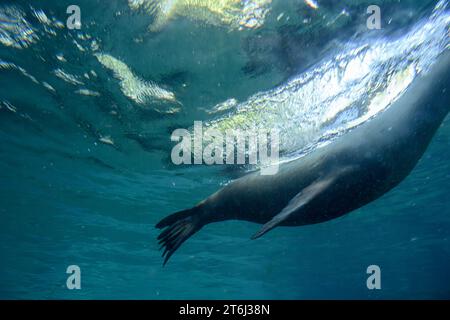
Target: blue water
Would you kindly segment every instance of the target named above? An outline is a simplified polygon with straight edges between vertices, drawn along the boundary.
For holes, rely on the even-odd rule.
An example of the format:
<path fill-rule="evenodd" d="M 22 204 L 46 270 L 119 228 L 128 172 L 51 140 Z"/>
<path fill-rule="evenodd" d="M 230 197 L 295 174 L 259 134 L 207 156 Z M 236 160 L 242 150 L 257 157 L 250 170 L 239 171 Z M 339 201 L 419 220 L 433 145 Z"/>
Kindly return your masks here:
<path fill-rule="evenodd" d="M 174 17 L 157 31 L 148 30 L 156 17 L 143 9 L 132 10 L 126 0 L 106 1 L 78 0 L 82 15 L 82 30 L 68 30 L 66 9 L 72 1 L 1 1 L 0 6 L 0 299 L 158 299 L 385 299 L 450 299 L 450 287 L 450 117 L 444 121 L 426 152 L 410 176 L 393 190 L 378 200 L 346 216 L 326 223 L 296 228 L 279 227 L 254 242 L 249 239 L 261 226 L 252 223 L 232 221 L 208 225 L 186 242 L 163 268 L 157 238 L 159 231 L 153 226 L 169 213 L 191 207 L 246 170 L 199 166 L 174 166 L 170 161 L 170 133 L 176 128 L 188 128 L 196 120 L 211 121 L 218 116 L 209 112 L 218 104 L 232 98 L 244 103 L 254 94 L 272 89 L 324 62 L 356 43 L 387 42 L 400 37 L 430 18 L 437 1 L 372 1 L 356 5 L 351 1 L 317 1 L 319 7 L 315 9 L 300 1 L 272 0 L 260 27 L 236 29 L 228 25 L 187 17 Z M 94 56 L 101 51 L 124 62 L 136 77 L 174 93 L 178 102 L 148 101 L 141 103 L 123 90 L 118 77 Z M 383 30 L 366 31 L 365 10 L 370 3 L 382 6 Z M 77 264 L 81 270 L 81 290 L 68 290 L 66 268 Z M 366 268 L 377 264 L 381 270 L 381 290 L 368 290 Z M 348 108 L 337 118 L 361 116 L 359 109 Z M 312 140 L 320 138 L 321 129 L 309 132 Z M 48 20 L 36 18 L 43 11 Z M 314 120 L 324 123 L 319 112 Z M 71 77 L 62 77 L 58 69 Z M 173 106 L 177 111 L 167 112 Z"/>

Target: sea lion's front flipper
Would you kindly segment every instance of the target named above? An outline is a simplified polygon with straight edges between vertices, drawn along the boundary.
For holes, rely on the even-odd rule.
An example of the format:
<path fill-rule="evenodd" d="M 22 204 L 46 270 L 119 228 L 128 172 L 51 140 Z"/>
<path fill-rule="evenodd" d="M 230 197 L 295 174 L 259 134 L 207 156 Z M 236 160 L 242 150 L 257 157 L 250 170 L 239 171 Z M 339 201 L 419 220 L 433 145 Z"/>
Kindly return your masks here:
<path fill-rule="evenodd" d="M 331 177 L 329 177 L 317 180 L 297 194 L 294 198 L 293 197 L 285 208 L 262 227 L 256 234 L 252 236 L 252 239 L 256 239 L 260 237 L 269 231 L 277 226 L 285 220 L 291 215 L 296 212 L 315 197 L 332 184 L 335 179 L 335 175 Z"/>

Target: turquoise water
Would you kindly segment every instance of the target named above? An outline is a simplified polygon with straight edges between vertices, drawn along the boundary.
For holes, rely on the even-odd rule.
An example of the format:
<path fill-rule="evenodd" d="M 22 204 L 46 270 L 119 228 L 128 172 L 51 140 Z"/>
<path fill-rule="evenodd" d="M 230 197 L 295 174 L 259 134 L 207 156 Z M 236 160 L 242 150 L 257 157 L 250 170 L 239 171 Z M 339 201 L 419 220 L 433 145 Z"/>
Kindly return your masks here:
<path fill-rule="evenodd" d="M 312 81 L 318 81 L 328 61 L 350 59 L 355 48 L 364 48 L 364 57 L 373 57 L 376 79 L 370 80 L 383 89 L 396 71 L 406 69 L 405 61 L 414 61 L 425 69 L 448 45 L 448 15 L 443 2 L 427 1 L 327 1 L 318 1 L 316 9 L 302 1 L 273 1 L 262 6 L 266 13 L 253 18 L 260 24 L 230 22 L 218 14 L 174 15 L 154 31 L 158 13 L 133 8 L 126 0 L 108 1 L 77 0 L 81 13 L 81 30 L 68 30 L 66 9 L 72 1 L 1 1 L 0 10 L 0 299 L 273 299 L 383 299 L 450 298 L 450 163 L 450 120 L 448 116 L 412 174 L 396 188 L 378 200 L 350 214 L 327 223 L 295 228 L 280 227 L 254 242 L 250 238 L 261 226 L 252 223 L 231 221 L 206 226 L 183 245 L 163 268 L 155 224 L 168 214 L 193 206 L 247 169 L 200 166 L 175 166 L 170 162 L 171 132 L 176 128 L 189 128 L 195 120 L 225 122 L 240 108 L 246 116 L 253 109 L 252 98 L 257 93 L 277 108 L 259 111 L 258 118 L 246 117 L 245 127 L 266 120 L 265 115 L 273 113 L 278 128 L 297 127 L 299 132 L 286 131 L 285 157 L 306 153 L 324 140 L 331 141 L 330 133 L 346 134 L 352 121 L 364 122 L 370 114 L 361 101 L 373 99 L 361 77 L 342 89 L 352 103 L 332 115 L 324 102 L 310 109 L 300 104 L 281 103 L 271 89 L 282 88 L 317 69 Z M 383 30 L 366 30 L 367 5 L 378 4 L 382 9 Z M 367 266 L 378 265 L 381 269 L 381 290 L 367 290 Z M 67 266 L 78 265 L 81 270 L 81 290 L 67 290 Z M 290 97 L 297 94 L 311 105 L 321 97 L 321 92 L 291 85 Z M 217 113 L 217 107 L 234 98 L 238 105 Z M 176 101 L 166 97 L 155 88 L 173 93 Z M 116 67 L 102 60 L 100 54 L 106 54 Z M 338 95 L 329 97 L 331 106 Z"/>

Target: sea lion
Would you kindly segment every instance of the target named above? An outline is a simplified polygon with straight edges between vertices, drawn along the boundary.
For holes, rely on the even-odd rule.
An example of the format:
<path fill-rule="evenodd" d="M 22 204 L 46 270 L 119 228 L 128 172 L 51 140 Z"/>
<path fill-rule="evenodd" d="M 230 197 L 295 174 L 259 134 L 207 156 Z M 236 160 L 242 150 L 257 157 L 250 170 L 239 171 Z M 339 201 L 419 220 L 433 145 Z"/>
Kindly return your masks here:
<path fill-rule="evenodd" d="M 251 238 L 256 239 L 277 226 L 298 226 L 318 223 L 339 217 L 375 200 L 399 184 L 412 170 L 425 151 L 435 133 L 450 109 L 450 90 L 448 86 L 450 79 L 450 52 L 446 49 L 428 71 L 420 72 L 403 94 L 386 110 L 325 146 L 317 149 L 304 157 L 281 165 L 278 174 L 271 176 L 264 176 L 254 172 L 232 182 L 192 208 L 175 213 L 161 220 L 155 227 L 165 228 L 157 238 L 164 249 L 164 265 L 183 242 L 207 224 L 231 219 L 255 222 L 265 225 Z"/>
<path fill-rule="evenodd" d="M 149 31 L 154 32 L 160 31 L 173 19 L 180 16 L 188 18 L 194 21 L 200 21 L 215 26 L 229 26 L 231 30 L 237 29 L 240 30 L 245 28 L 250 29 L 255 29 L 262 26 L 270 8 L 268 8 L 272 0 L 252 0 L 248 1 L 234 0 L 128 0 L 129 7 L 133 10 L 143 10 L 154 16 L 154 21 L 149 27 Z"/>

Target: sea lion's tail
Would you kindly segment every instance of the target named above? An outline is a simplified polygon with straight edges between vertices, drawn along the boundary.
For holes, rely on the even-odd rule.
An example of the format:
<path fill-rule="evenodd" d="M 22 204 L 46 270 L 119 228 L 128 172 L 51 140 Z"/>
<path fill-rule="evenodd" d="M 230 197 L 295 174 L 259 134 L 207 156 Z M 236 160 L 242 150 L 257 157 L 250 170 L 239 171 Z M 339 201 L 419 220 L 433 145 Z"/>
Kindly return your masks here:
<path fill-rule="evenodd" d="M 156 228 L 161 229 L 165 228 L 158 237 L 159 243 L 161 245 L 160 250 L 163 248 L 165 249 L 162 255 L 164 257 L 164 261 L 163 265 L 165 265 L 174 252 L 179 248 L 181 244 L 198 231 L 204 225 L 200 223 L 199 214 L 200 208 L 197 206 L 190 209 L 184 210 L 170 215 L 160 221 L 156 226 Z"/>

